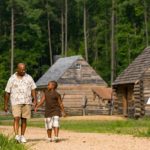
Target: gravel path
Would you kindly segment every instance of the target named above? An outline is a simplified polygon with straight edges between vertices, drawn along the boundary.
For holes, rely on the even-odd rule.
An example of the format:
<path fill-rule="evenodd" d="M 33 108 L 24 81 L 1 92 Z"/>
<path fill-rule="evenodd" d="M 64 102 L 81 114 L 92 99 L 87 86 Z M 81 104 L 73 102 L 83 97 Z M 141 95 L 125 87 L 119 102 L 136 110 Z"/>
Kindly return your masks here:
<path fill-rule="evenodd" d="M 67 131 L 60 130 L 60 133 L 61 141 L 57 143 L 51 142 L 49 142 L 45 139 L 47 138 L 45 129 L 43 128 L 36 128 L 28 127 L 26 131 L 26 137 L 28 142 L 25 144 L 29 149 L 30 150 L 76 150 L 150 150 L 150 140 L 146 138 L 139 138 L 127 135 L 118 135 L 108 134 L 88 133 L 79 133 Z M 0 126 L 0 133 L 4 133 L 4 134 L 12 136 L 13 135 L 13 131 L 12 127 L 4 126 Z"/>

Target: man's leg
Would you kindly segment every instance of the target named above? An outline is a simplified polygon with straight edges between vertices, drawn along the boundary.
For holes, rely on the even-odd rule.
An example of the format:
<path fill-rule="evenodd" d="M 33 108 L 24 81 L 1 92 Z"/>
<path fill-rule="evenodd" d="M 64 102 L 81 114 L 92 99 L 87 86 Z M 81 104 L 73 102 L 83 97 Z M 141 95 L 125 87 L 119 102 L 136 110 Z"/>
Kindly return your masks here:
<path fill-rule="evenodd" d="M 26 143 L 27 142 L 24 136 L 26 128 L 27 124 L 26 126 L 27 122 L 27 119 L 25 118 L 21 118 L 21 136 L 20 140 L 22 143 Z"/>
<path fill-rule="evenodd" d="M 15 135 L 18 135 L 19 131 L 19 125 L 20 117 L 14 117 L 14 123 L 13 124 Z"/>
<path fill-rule="evenodd" d="M 25 118 L 21 118 L 21 135 L 24 135 L 25 133 L 26 128 L 27 124 L 27 119 Z"/>

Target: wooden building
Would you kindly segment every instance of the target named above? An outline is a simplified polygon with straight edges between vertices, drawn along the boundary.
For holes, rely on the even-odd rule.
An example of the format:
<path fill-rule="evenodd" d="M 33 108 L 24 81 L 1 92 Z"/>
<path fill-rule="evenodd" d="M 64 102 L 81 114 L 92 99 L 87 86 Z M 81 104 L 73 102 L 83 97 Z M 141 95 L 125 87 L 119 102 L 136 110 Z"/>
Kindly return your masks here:
<path fill-rule="evenodd" d="M 144 49 L 144 50 L 125 70 L 121 73 L 113 83 L 113 92 L 117 97 L 117 98 L 114 103 L 114 114 L 123 114 L 124 116 L 135 117 L 137 118 L 142 116 L 145 115 L 149 115 L 150 113 L 150 107 L 149 103 L 150 93 L 150 47 L 148 47 Z"/>
<path fill-rule="evenodd" d="M 99 88 L 94 88 L 92 89 L 94 96 L 93 100 L 97 101 L 96 100 L 99 102 L 99 112 L 100 110 L 102 114 L 112 115 L 113 107 L 113 100 L 117 98 L 115 97 L 113 97 L 112 88 L 104 87 L 97 87 Z"/>
<path fill-rule="evenodd" d="M 85 104 L 85 99 L 87 99 L 86 109 L 86 113 L 87 115 L 91 114 L 95 114 L 98 112 L 95 110 L 99 109 L 98 106 L 99 105 L 97 101 L 93 101 L 93 95 L 92 88 L 95 87 L 105 87 L 108 85 L 107 84 L 95 71 L 81 56 L 70 56 L 72 57 L 59 58 L 47 71 L 36 83 L 37 87 L 37 91 L 40 99 L 41 93 L 41 91 L 47 87 L 48 82 L 54 80 L 58 82 L 58 92 L 62 95 L 65 108 L 66 112 L 67 111 L 68 115 L 82 115 L 83 113 L 83 108 Z"/>

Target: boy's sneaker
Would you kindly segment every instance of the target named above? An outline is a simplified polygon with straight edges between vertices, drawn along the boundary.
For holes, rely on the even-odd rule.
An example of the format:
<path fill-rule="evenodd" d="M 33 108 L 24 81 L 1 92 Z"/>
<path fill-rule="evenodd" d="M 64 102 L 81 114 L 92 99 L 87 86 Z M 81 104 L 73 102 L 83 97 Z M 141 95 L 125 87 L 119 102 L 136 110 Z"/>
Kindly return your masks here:
<path fill-rule="evenodd" d="M 57 142 L 55 143 L 59 142 L 59 138 L 58 137 L 54 137 L 54 142 Z"/>
<path fill-rule="evenodd" d="M 16 141 L 20 143 L 21 137 L 18 135 L 16 135 L 15 138 Z"/>
<path fill-rule="evenodd" d="M 22 143 L 26 143 L 27 142 L 24 136 L 22 135 L 21 134 L 20 141 Z"/>
<path fill-rule="evenodd" d="M 49 142 L 52 142 L 52 138 L 47 138 L 48 143 Z"/>

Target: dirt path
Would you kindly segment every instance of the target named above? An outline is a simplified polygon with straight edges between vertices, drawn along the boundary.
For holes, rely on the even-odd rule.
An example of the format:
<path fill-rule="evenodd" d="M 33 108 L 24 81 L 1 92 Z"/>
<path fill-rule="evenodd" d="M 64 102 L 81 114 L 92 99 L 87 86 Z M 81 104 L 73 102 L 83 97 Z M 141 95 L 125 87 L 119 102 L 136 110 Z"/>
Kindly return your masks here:
<path fill-rule="evenodd" d="M 44 128 L 36 128 L 28 127 L 26 131 L 26 137 L 28 142 L 25 144 L 28 146 L 29 150 L 75 150 L 149 150 L 150 148 L 150 140 L 145 138 L 139 138 L 126 135 L 117 135 L 107 134 L 87 133 L 78 133 L 66 131 L 62 131 L 61 129 L 60 133 L 61 141 L 58 143 L 51 142 L 47 142 L 46 138 L 46 133 Z M 4 126 L 0 126 L 0 133 L 4 133 L 4 134 L 12 136 L 13 135 L 13 131 L 12 127 Z"/>

